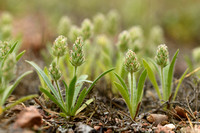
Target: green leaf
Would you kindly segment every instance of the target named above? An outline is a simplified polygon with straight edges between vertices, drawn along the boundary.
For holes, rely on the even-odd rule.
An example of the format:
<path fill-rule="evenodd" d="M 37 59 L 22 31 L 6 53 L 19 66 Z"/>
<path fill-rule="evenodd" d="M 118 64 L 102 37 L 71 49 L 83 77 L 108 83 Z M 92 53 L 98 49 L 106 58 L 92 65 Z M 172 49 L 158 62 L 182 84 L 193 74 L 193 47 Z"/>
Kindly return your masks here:
<path fill-rule="evenodd" d="M 95 100 L 92 98 L 88 100 L 76 111 L 75 115 L 76 115 L 86 108 L 89 104 L 93 102 Z"/>
<path fill-rule="evenodd" d="M 18 60 L 23 56 L 26 51 L 25 50 L 23 51 L 16 56 L 16 61 L 20 61 Z"/>
<path fill-rule="evenodd" d="M 88 89 L 84 88 L 81 92 L 79 96 L 76 104 L 72 111 L 72 115 L 74 116 L 76 112 L 79 108 L 83 102 L 85 98 L 86 94 L 85 96 L 86 93 L 86 90 Z"/>
<path fill-rule="evenodd" d="M 139 79 L 137 90 L 137 104 L 141 101 L 143 93 L 143 89 L 147 74 L 147 72 L 148 71 L 144 70 L 141 75 Z"/>
<path fill-rule="evenodd" d="M 147 62 L 143 59 L 143 63 L 145 68 L 147 71 L 148 76 L 156 91 L 160 100 L 162 100 L 162 95 L 161 97 L 160 91 L 158 85 L 156 81 L 156 79 L 154 75 L 153 71 Z"/>
<path fill-rule="evenodd" d="M 129 110 L 133 110 L 131 108 L 130 99 L 129 95 L 125 89 L 125 88 L 122 87 L 119 83 L 115 82 L 114 83 L 121 95 L 124 99 L 129 109 Z"/>
<path fill-rule="evenodd" d="M 69 89 L 65 81 L 63 80 L 61 81 L 63 82 L 65 89 L 65 105 L 68 110 L 68 97 Z"/>
<path fill-rule="evenodd" d="M 190 68 L 187 68 L 184 73 L 179 80 L 179 82 L 175 90 L 174 97 L 173 96 L 173 101 L 174 101 L 176 97 L 181 84 L 187 73 L 189 69 Z"/>
<path fill-rule="evenodd" d="M 78 79 L 76 83 L 76 85 L 73 99 L 72 107 L 74 107 L 75 104 L 79 93 L 82 87 L 84 82 L 88 77 L 88 75 L 81 75 Z"/>
<path fill-rule="evenodd" d="M 174 67 L 177 56 L 179 52 L 179 50 L 177 50 L 173 57 L 173 58 L 169 67 L 168 75 L 167 80 L 166 87 L 167 91 L 167 95 L 166 96 L 168 97 L 166 97 L 168 100 L 171 93 L 171 86 L 173 78 Z"/>
<path fill-rule="evenodd" d="M 69 88 L 67 96 L 68 94 L 67 98 L 68 96 L 68 113 L 69 111 L 71 115 L 71 112 L 72 106 L 74 95 L 76 82 L 77 80 L 76 76 L 74 76 L 74 77 L 70 83 L 69 86 L 68 90 Z"/>
<path fill-rule="evenodd" d="M 86 93 L 86 95 L 89 93 L 98 80 L 104 76 L 106 74 L 114 70 L 116 68 L 112 68 L 104 72 L 95 79 L 88 89 Z"/>
<path fill-rule="evenodd" d="M 0 65 L 2 66 L 0 67 L 1 69 L 2 67 L 4 64 L 4 63 L 8 56 L 9 55 L 12 53 L 18 44 L 18 42 L 15 42 L 14 44 L 6 55 L 4 59 L 3 60 Z"/>
<path fill-rule="evenodd" d="M 57 91 L 56 90 L 47 76 L 42 70 L 43 69 L 39 69 L 41 68 L 33 62 L 29 61 L 25 61 L 27 62 L 35 68 L 38 73 L 43 79 L 48 87 L 56 98 L 57 99 L 61 100 L 61 98 L 59 96 Z"/>
<path fill-rule="evenodd" d="M 33 72 L 32 71 L 28 71 L 26 72 L 17 78 L 13 85 L 12 85 L 5 89 L 5 91 L 4 91 L 2 99 L 0 100 L 0 104 L 2 107 L 8 97 L 10 96 L 13 91 L 22 79 L 29 74 Z"/>
<path fill-rule="evenodd" d="M 21 98 L 13 103 L 9 105 L 3 109 L 3 112 L 21 103 L 28 100 L 39 96 L 37 95 L 28 95 L 30 96 L 26 96 Z M 1 111 L 0 113 L 1 115 Z"/>
<path fill-rule="evenodd" d="M 55 98 L 50 92 L 45 89 L 41 87 L 40 88 L 41 93 L 42 92 L 49 97 L 49 99 L 53 101 L 55 104 L 59 106 L 62 111 L 66 114 L 69 115 L 69 114 L 66 109 L 64 105 L 63 106 L 62 102 Z"/>
<path fill-rule="evenodd" d="M 116 73 L 114 73 L 117 78 L 120 82 L 123 87 L 127 92 L 128 94 L 128 89 L 125 83 L 121 77 Z"/>

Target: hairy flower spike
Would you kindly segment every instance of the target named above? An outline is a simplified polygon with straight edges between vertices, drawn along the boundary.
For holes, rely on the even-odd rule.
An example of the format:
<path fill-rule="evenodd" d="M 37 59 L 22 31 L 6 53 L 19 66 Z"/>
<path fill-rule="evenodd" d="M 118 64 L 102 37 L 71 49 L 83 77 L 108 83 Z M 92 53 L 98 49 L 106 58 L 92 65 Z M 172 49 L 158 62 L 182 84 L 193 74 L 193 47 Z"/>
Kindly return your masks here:
<path fill-rule="evenodd" d="M 67 50 L 67 38 L 61 35 L 62 36 L 57 37 L 52 48 L 52 52 L 54 56 L 59 57 L 60 57 L 66 54 Z"/>
<path fill-rule="evenodd" d="M 52 62 L 52 63 L 49 68 L 49 72 L 52 78 L 52 79 L 56 81 L 60 79 L 61 75 L 61 73 L 56 63 L 57 62 Z"/>
<path fill-rule="evenodd" d="M 105 24 L 105 16 L 104 15 L 99 13 L 99 15 L 98 13 L 95 17 L 94 15 L 93 21 L 94 29 L 94 33 L 99 34 L 97 33 L 102 33 L 104 31 L 105 27 L 104 22 Z"/>
<path fill-rule="evenodd" d="M 17 63 L 15 54 L 10 54 L 5 61 L 5 62 L 2 68 L 2 75 L 5 79 L 7 81 L 11 81 L 14 77 L 16 70 L 16 61 Z"/>
<path fill-rule="evenodd" d="M 61 18 L 58 25 L 58 29 L 56 30 L 58 30 L 58 34 L 61 35 L 68 36 L 68 34 L 70 30 L 71 24 L 71 20 L 66 16 L 65 16 Z"/>
<path fill-rule="evenodd" d="M 0 41 L 0 58 L 4 58 L 11 48 L 11 44 L 9 42 L 5 41 L 4 42 Z"/>
<path fill-rule="evenodd" d="M 83 51 L 83 45 L 84 45 L 83 41 L 81 37 L 78 37 L 74 44 L 73 43 L 73 47 L 70 54 L 71 54 L 70 59 L 70 61 L 73 66 L 77 67 L 84 63 L 85 59 Z"/>
<path fill-rule="evenodd" d="M 79 28 L 77 26 L 73 25 L 70 30 L 69 34 L 69 38 L 71 42 L 73 42 L 78 38 L 76 37 L 80 36 L 81 32 Z"/>
<path fill-rule="evenodd" d="M 85 19 L 82 23 L 81 28 L 81 34 L 84 40 L 85 40 L 89 39 L 92 35 L 93 30 L 93 26 L 90 20 L 89 19 Z"/>
<path fill-rule="evenodd" d="M 118 40 L 118 44 L 116 44 L 120 47 L 119 48 L 123 53 L 128 50 L 128 46 L 130 42 L 130 36 L 129 32 L 125 31 L 122 31 L 124 32 L 120 33 Z"/>
<path fill-rule="evenodd" d="M 128 50 L 128 52 L 126 54 L 124 65 L 125 69 L 129 72 L 131 73 L 136 72 L 139 70 L 140 65 L 137 59 L 135 52 L 131 51 L 133 50 Z"/>
<path fill-rule="evenodd" d="M 162 44 L 158 46 L 157 53 L 156 58 L 155 56 L 156 63 L 162 67 L 165 67 L 167 65 L 168 61 L 168 57 L 169 55 L 167 47 L 165 44 Z"/>
<path fill-rule="evenodd" d="M 163 29 L 159 26 L 155 26 L 151 29 L 150 34 L 150 40 L 153 45 L 162 44 L 160 43 L 164 42 L 164 36 Z"/>
<path fill-rule="evenodd" d="M 118 30 L 119 24 L 119 16 L 117 12 L 113 10 L 114 11 L 110 11 L 107 16 L 106 27 L 107 32 L 112 35 L 116 34 Z"/>

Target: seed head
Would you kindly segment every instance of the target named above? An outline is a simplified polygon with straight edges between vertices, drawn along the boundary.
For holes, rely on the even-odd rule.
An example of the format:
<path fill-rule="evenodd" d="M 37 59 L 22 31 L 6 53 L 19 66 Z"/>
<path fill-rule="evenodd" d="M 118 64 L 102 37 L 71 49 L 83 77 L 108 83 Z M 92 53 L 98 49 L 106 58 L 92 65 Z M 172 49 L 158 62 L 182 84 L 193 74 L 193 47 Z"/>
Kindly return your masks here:
<path fill-rule="evenodd" d="M 109 34 L 112 35 L 116 34 L 118 30 L 119 24 L 119 16 L 117 12 L 113 10 L 114 11 L 110 11 L 108 14 L 106 20 L 107 18 L 106 23 L 106 29 Z"/>
<path fill-rule="evenodd" d="M 94 33 L 99 34 L 97 33 L 102 33 L 104 31 L 105 25 L 104 26 L 105 20 L 105 16 L 104 15 L 99 13 L 99 15 L 98 13 L 95 17 L 94 15 L 93 21 L 94 29 Z"/>
<path fill-rule="evenodd" d="M 61 18 L 58 25 L 58 29 L 56 30 L 58 30 L 58 34 L 61 35 L 68 36 L 68 34 L 70 30 L 71 24 L 71 20 L 66 16 L 65 16 Z"/>
<path fill-rule="evenodd" d="M 49 72 L 52 78 L 52 79 L 56 81 L 60 79 L 61 75 L 61 73 L 56 63 L 57 62 L 52 62 L 49 68 Z"/>
<path fill-rule="evenodd" d="M 0 57 L 1 59 L 5 58 L 6 54 L 10 51 L 11 47 L 11 44 L 9 42 L 5 41 L 4 42 L 0 41 Z"/>
<path fill-rule="evenodd" d="M 129 30 L 131 43 L 130 44 L 129 48 L 133 49 L 136 53 L 137 52 L 141 50 L 143 46 L 144 37 L 142 28 L 139 26 L 135 26 L 133 27 Z"/>
<path fill-rule="evenodd" d="M 2 75 L 5 79 L 7 81 L 11 81 L 14 77 L 16 70 L 16 61 L 17 63 L 15 54 L 10 54 L 5 61 L 3 66 L 2 69 Z"/>
<path fill-rule="evenodd" d="M 82 23 L 81 28 L 81 34 L 84 40 L 85 40 L 89 39 L 92 35 L 93 30 L 93 26 L 90 20 L 89 19 L 85 19 Z"/>
<path fill-rule="evenodd" d="M 129 32 L 125 31 L 123 31 L 123 32 L 119 34 L 118 43 L 119 48 L 123 53 L 128 50 L 128 46 L 130 42 L 130 36 Z"/>
<path fill-rule="evenodd" d="M 162 44 L 158 46 L 157 53 L 156 58 L 155 56 L 156 63 L 162 67 L 165 67 L 167 65 L 168 61 L 168 57 L 169 55 L 167 47 L 165 44 Z"/>
<path fill-rule="evenodd" d="M 70 59 L 71 64 L 76 67 L 79 66 L 84 63 L 85 59 L 83 51 L 83 45 L 84 45 L 83 41 L 81 37 L 78 37 L 74 44 L 73 43 L 73 47 L 70 53 L 71 54 Z"/>
<path fill-rule="evenodd" d="M 139 70 L 140 65 L 137 59 L 135 52 L 131 51 L 133 50 L 128 50 L 128 52 L 126 54 L 125 60 L 124 64 L 125 70 L 131 73 L 136 72 Z"/>
<path fill-rule="evenodd" d="M 73 25 L 70 30 L 69 33 L 69 38 L 71 42 L 74 42 L 77 38 L 79 35 L 80 37 L 81 31 L 77 26 Z"/>
<path fill-rule="evenodd" d="M 58 36 L 54 42 L 54 44 L 52 48 L 52 52 L 54 56 L 59 57 L 64 56 L 66 54 L 67 50 L 67 38 L 62 35 L 59 36 L 59 38 Z"/>

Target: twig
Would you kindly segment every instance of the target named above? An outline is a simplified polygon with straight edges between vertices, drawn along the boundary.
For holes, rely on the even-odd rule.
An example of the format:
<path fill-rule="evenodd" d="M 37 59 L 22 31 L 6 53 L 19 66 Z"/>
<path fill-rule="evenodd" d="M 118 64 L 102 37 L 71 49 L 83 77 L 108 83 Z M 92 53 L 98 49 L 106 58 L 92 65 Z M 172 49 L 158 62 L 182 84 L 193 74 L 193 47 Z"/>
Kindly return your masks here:
<path fill-rule="evenodd" d="M 189 106 L 188 97 L 186 98 L 186 101 L 189 111 L 185 110 L 190 116 L 193 117 L 193 119 L 195 119 L 196 120 L 196 117 L 194 116 L 193 111 L 191 110 L 190 106 Z M 189 112 L 189 111 L 191 111 Z"/>

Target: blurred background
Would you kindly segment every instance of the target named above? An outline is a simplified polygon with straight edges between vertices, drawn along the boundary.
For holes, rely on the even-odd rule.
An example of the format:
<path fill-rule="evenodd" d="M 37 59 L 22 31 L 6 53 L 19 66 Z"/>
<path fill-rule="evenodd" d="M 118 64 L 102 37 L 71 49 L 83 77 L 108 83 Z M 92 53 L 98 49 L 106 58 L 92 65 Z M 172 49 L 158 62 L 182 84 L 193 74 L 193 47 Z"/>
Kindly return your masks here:
<path fill-rule="evenodd" d="M 145 30 L 149 30 L 149 26 L 150 27 L 154 25 L 159 25 L 163 28 L 165 37 L 166 39 L 171 41 L 178 45 L 189 47 L 198 46 L 200 39 L 199 35 L 200 29 L 200 0 L 179 0 L 175 1 L 145 0 L 105 0 L 53 0 L 33 0 L 29 1 L 25 0 L 0 0 L 0 13 L 4 12 L 8 12 L 13 15 L 14 23 L 17 31 L 22 26 L 27 26 L 23 23 L 34 23 L 26 27 L 36 26 L 32 29 L 28 31 L 35 30 L 37 27 L 41 28 L 45 28 L 45 30 L 50 32 L 49 35 L 55 36 L 56 32 L 54 32 L 61 17 L 65 15 L 69 16 L 73 21 L 74 23 L 79 24 L 85 18 L 93 18 L 91 17 L 100 12 L 101 13 L 106 13 L 114 9 L 119 13 L 120 18 L 120 22 L 121 29 L 126 29 L 134 25 L 141 25 Z"/>

